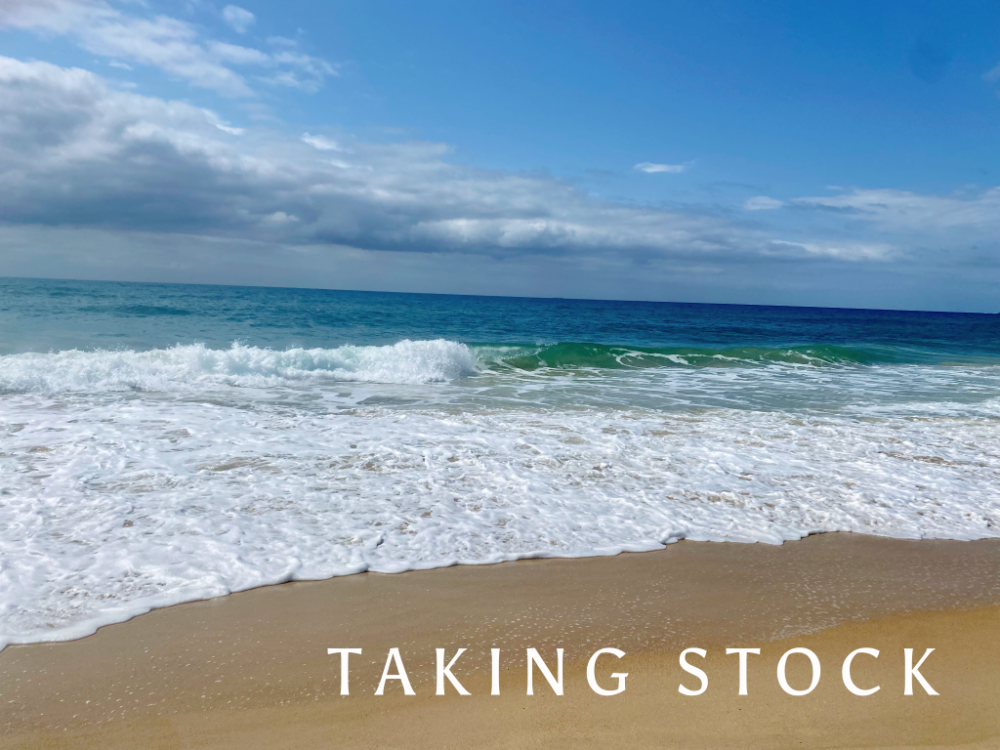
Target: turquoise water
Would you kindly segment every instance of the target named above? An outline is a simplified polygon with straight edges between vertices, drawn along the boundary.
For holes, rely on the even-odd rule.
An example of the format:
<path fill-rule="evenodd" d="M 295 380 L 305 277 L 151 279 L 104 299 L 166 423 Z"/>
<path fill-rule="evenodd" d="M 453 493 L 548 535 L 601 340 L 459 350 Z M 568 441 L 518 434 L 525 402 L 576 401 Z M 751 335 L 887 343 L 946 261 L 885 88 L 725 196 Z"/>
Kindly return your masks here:
<path fill-rule="evenodd" d="M 841 530 L 908 538 L 978 538 L 1000 535 L 1000 316 L 793 308 L 466 297 L 254 288 L 0 279 L 0 644 L 75 637 L 155 607 L 281 581 L 547 556 L 576 556 L 656 549 L 679 539 L 779 543 L 812 533 Z"/>
<path fill-rule="evenodd" d="M 403 340 L 447 339 L 473 345 L 558 344 L 544 361 L 554 366 L 614 366 L 609 347 L 635 347 L 660 353 L 698 352 L 698 364 L 711 364 L 705 355 L 735 353 L 740 360 L 783 361 L 791 348 L 790 361 L 802 361 L 806 355 L 833 362 L 868 364 L 889 363 L 1000 362 L 1000 316 L 989 315 L 802 308 L 475 297 L 239 287 L 0 279 L 0 354 L 70 349 L 123 348 L 142 350 L 199 342 L 216 349 L 238 341 L 253 346 L 283 349 L 388 344 Z"/>

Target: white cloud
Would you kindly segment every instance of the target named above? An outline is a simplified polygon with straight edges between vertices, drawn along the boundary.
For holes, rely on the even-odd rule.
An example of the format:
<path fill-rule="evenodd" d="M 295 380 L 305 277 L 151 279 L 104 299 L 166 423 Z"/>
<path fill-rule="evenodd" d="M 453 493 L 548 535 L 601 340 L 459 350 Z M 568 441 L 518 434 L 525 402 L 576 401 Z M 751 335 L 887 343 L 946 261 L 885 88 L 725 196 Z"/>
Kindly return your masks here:
<path fill-rule="evenodd" d="M 457 166 L 444 160 L 451 150 L 444 144 L 414 142 L 385 144 L 355 143 L 349 151 L 323 136 L 282 137 L 271 131 L 234 128 L 203 108 L 116 90 L 88 71 L 0 58 L 0 101 L 4 101 L 4 116 L 0 121 L 0 222 L 101 227 L 132 231 L 200 232 L 215 236 L 264 238 L 294 244 L 341 244 L 372 250 L 428 251 L 508 255 L 619 254 L 631 258 L 677 256 L 742 257 L 767 248 L 759 231 L 738 226 L 720 216 L 599 201 L 558 179 Z M 336 160 L 316 159 L 317 149 L 338 154 Z"/>
<path fill-rule="evenodd" d="M 270 46 L 281 47 L 288 49 L 292 49 L 298 47 L 298 42 L 295 40 L 279 36 L 271 36 L 266 39 L 266 41 Z"/>
<path fill-rule="evenodd" d="M 205 45 L 207 50 L 220 62 L 242 65 L 266 65 L 272 61 L 272 57 L 266 53 L 256 49 L 215 41 L 210 41 Z"/>
<path fill-rule="evenodd" d="M 878 243 L 836 242 L 797 242 L 778 240 L 773 240 L 771 244 L 781 251 L 785 251 L 790 249 L 801 251 L 813 256 L 826 257 L 849 261 L 877 260 L 882 261 L 889 260 L 898 251 L 890 244 Z"/>
<path fill-rule="evenodd" d="M 256 21 L 254 14 L 249 11 L 234 5 L 227 5 L 222 12 L 223 18 L 228 25 L 238 33 L 245 34 Z"/>
<path fill-rule="evenodd" d="M 779 209 L 785 206 L 785 202 L 765 196 L 757 196 L 747 200 L 744 205 L 745 210 L 754 211 Z"/>
<path fill-rule="evenodd" d="M 308 144 L 321 151 L 344 151 L 343 147 L 338 144 L 337 142 L 322 136 L 313 136 L 307 132 L 302 135 L 301 139 L 304 143 Z"/>
<path fill-rule="evenodd" d="M 753 282 L 763 289 L 799 285 L 801 296 L 780 298 L 787 302 L 818 303 L 806 290 L 820 288 L 838 273 L 850 295 L 860 282 L 873 288 L 870 305 L 893 283 L 891 273 L 922 273 L 930 286 L 943 277 L 940 268 L 960 269 L 962 283 L 988 286 L 990 253 L 1000 235 L 1000 189 L 943 197 L 877 189 L 787 201 L 788 210 L 748 221 L 745 214 L 702 206 L 653 206 L 598 200 L 568 183 L 551 177 L 459 166 L 448 144 L 417 142 L 371 143 L 301 132 L 283 135 L 277 122 L 266 128 L 233 126 L 211 111 L 182 102 L 137 95 L 86 71 L 0 57 L 0 232 L 36 237 L 39 248 L 59 241 L 59 266 L 105 276 L 109 269 L 146 267 L 151 278 L 163 278 L 181 257 L 185 268 L 212 267 L 214 276 L 185 276 L 189 280 L 234 280 L 250 266 L 281 270 L 290 257 L 302 263 L 295 279 L 343 285 L 329 259 L 362 252 L 374 278 L 402 278 L 394 268 L 419 267 L 446 280 L 460 266 L 470 287 L 423 286 L 424 290 L 496 292 L 491 274 L 541 278 L 567 296 L 596 293 L 612 268 L 617 287 L 602 294 L 660 296 L 689 294 L 691 279 L 724 278 L 737 289 Z M 14 255 L 0 253 L 0 271 L 43 274 L 27 252 Z M 810 209 L 808 227 L 770 228 L 764 220 L 789 221 L 804 215 Z M 229 248 L 203 260 L 193 248 Z M 513 280 L 507 291 L 539 292 Z M 267 269 L 254 283 L 272 283 L 276 277 Z M 93 237 L 85 252 L 78 250 L 77 237 Z M 866 263 L 865 275 L 850 269 Z"/>
<path fill-rule="evenodd" d="M 268 128 L 234 127 L 211 111 L 182 102 L 139 95 L 88 71 L 0 57 L 0 246 L 0 272 L 42 276 L 56 268 L 85 277 L 323 285 L 453 292 L 580 295 L 800 304 L 860 304 L 922 307 L 949 282 L 958 309 L 994 308 L 1000 276 L 1000 188 L 937 196 L 890 190 L 855 190 L 831 196 L 787 200 L 788 209 L 748 221 L 745 214 L 704 206 L 652 206 L 599 200 L 566 182 L 543 176 L 456 165 L 448 144 L 415 142 L 373 144 L 300 132 L 284 136 L 274 120 Z M 345 276 L 342 269 L 356 262 L 359 275 Z M 753 287 L 757 296 L 726 292 Z M 780 231 L 764 223 L 787 222 Z"/>
<path fill-rule="evenodd" d="M 156 67 L 171 75 L 185 80 L 196 86 L 212 90 L 227 96 L 245 97 L 253 95 L 252 87 L 244 75 L 234 70 L 232 66 L 253 66 L 261 71 L 263 79 L 311 92 L 318 90 L 326 78 L 338 72 L 326 61 L 308 55 L 285 52 L 271 53 L 203 38 L 200 28 L 190 23 L 163 15 L 147 16 L 128 15 L 104 0 L 3 0 L 0 4 L 0 26 L 68 36 L 87 52 L 136 64 Z M 140 10 L 143 6 L 137 3 L 128 5 L 131 10 Z"/>
<path fill-rule="evenodd" d="M 634 169 L 647 173 L 681 173 L 686 170 L 687 165 L 664 164 L 647 162 L 644 162 L 634 165 Z"/>
<path fill-rule="evenodd" d="M 922 195 L 907 191 L 887 189 L 857 189 L 834 196 L 796 198 L 792 203 L 802 207 L 825 209 L 841 213 L 845 217 L 870 223 L 886 231 L 905 232 L 945 231 L 961 228 L 972 228 L 1000 230 L 1000 188 L 991 188 L 970 196 L 960 195 L 944 196 Z"/>

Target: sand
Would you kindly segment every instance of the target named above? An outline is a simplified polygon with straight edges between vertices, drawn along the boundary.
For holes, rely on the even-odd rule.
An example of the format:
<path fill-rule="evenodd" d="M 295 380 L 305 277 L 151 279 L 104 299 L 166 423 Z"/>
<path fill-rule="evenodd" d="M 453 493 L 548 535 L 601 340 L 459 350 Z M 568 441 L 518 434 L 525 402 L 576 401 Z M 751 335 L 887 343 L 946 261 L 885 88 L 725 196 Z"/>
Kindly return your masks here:
<path fill-rule="evenodd" d="M 976 542 L 908 541 L 829 533 L 780 546 L 681 542 L 661 552 L 570 560 L 543 560 L 385 575 L 367 574 L 313 583 L 287 584 L 160 610 L 75 642 L 11 647 L 0 653 L 0 747 L 9 748 L 558 748 L 602 747 L 673 748 L 1000 748 L 1000 539 Z M 782 692 L 776 677 L 777 661 L 788 648 L 808 647 L 820 657 L 823 675 L 815 692 L 798 698 Z M 536 696 L 525 696 L 525 653 L 534 646 L 554 669 L 556 647 L 566 649 L 565 696 L 556 696 L 536 672 Z M 434 648 L 469 648 L 453 671 L 472 696 L 434 696 Z M 604 656 L 597 673 L 601 683 L 612 688 L 611 672 L 629 672 L 624 694 L 596 696 L 585 677 L 586 659 L 602 646 L 626 651 L 621 662 Z M 393 681 L 382 698 L 374 695 L 389 647 L 399 647 L 417 695 L 406 697 Z M 918 659 L 928 647 L 936 648 L 920 671 L 940 695 L 903 695 L 903 648 L 914 648 Z M 709 688 L 701 697 L 682 696 L 677 685 L 698 686 L 698 679 L 679 670 L 678 653 L 689 646 L 707 649 L 708 658 L 690 660 L 708 674 Z M 879 659 L 858 656 L 853 673 L 858 686 L 883 686 L 874 696 L 854 697 L 841 683 L 841 661 L 860 646 L 880 649 Z M 350 697 L 339 696 L 339 661 L 326 653 L 331 647 L 364 649 L 352 662 Z M 748 696 L 737 696 L 738 661 L 726 647 L 760 647 L 761 655 L 749 657 Z M 490 696 L 489 651 L 502 649 L 501 696 Z M 789 661 L 788 681 L 799 689 L 809 683 L 808 661 L 799 655 Z"/>

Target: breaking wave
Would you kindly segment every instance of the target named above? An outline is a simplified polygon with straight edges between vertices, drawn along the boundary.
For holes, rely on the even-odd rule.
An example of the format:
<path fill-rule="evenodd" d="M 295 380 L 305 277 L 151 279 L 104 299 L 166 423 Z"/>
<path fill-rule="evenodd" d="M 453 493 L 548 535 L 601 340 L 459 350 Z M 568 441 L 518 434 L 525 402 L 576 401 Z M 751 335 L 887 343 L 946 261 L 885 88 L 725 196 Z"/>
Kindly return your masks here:
<path fill-rule="evenodd" d="M 859 367 L 896 364 L 953 364 L 939 353 L 895 347 L 811 345 L 778 348 L 742 347 L 712 349 L 687 347 L 649 348 L 583 343 L 565 343 L 529 345 L 471 344 L 440 339 L 419 341 L 404 340 L 392 345 L 276 350 L 234 343 L 229 349 L 213 349 L 199 343 L 145 351 L 123 350 L 73 350 L 0 356 L 0 394 L 128 391 L 153 392 L 217 386 L 267 387 L 306 381 L 331 381 L 412 385 L 447 382 L 485 372 L 531 372 L 561 370 L 712 369 L 772 366 L 801 367 Z M 963 364 L 1000 365 L 1000 360 L 964 357 Z"/>
<path fill-rule="evenodd" d="M 0 393 L 54 393 L 72 391 L 164 391 L 211 385 L 263 387 L 310 379 L 397 384 L 419 384 L 450 381 L 477 372 L 477 360 L 466 345 L 445 340 L 405 341 L 389 346 L 345 346 L 330 348 L 275 350 L 235 344 L 224 350 L 211 349 L 199 344 L 137 352 L 129 350 L 67 351 L 43 354 L 33 353 L 0 356 Z"/>
<path fill-rule="evenodd" d="M 546 345 L 477 345 L 472 348 L 479 359 L 492 365 L 530 371 L 547 368 L 556 369 L 590 368 L 599 369 L 635 369 L 677 367 L 696 368 L 742 367 L 768 365 L 816 366 L 852 366 L 895 364 L 936 364 L 953 363 L 955 356 L 920 349 L 886 346 L 801 345 L 775 348 L 757 347 L 710 348 L 694 347 L 659 348 L 607 345 L 591 343 L 558 343 Z M 963 364 L 1000 364 L 1000 358 L 961 357 Z"/>

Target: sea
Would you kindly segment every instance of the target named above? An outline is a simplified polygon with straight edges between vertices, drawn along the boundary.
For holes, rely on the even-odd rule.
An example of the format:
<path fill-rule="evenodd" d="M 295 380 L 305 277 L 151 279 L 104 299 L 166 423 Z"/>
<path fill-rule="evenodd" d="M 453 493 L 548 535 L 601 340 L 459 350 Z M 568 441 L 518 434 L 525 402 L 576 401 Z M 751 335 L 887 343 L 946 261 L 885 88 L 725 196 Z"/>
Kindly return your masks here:
<path fill-rule="evenodd" d="M 909 539 L 975 539 L 1000 536 L 1000 315 L 430 295 L 219 286 L 0 279 L 0 645 L 78 638 L 157 607 L 283 582 L 546 557 L 576 557 L 656 550 L 679 540 L 778 544 L 816 533 L 842 531 Z"/>

